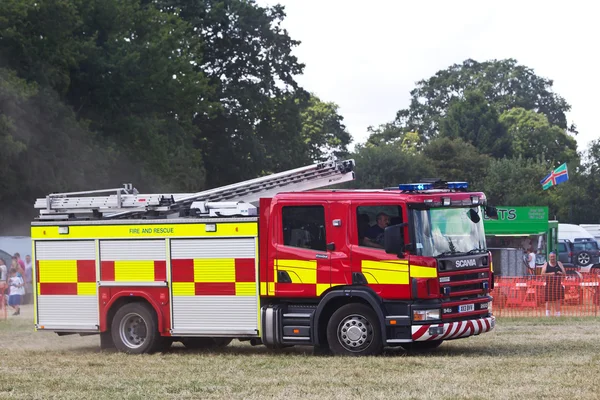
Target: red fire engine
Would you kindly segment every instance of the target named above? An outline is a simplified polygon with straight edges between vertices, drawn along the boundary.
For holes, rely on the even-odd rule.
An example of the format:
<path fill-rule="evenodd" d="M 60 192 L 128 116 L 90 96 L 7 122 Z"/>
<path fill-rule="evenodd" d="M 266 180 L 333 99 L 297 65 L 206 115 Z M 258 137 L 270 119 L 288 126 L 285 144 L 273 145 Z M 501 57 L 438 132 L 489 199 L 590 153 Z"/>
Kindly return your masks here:
<path fill-rule="evenodd" d="M 177 340 L 187 347 L 223 346 L 236 339 L 275 348 L 294 345 L 307 345 L 336 354 L 363 355 L 379 354 L 385 346 L 401 346 L 407 349 L 432 349 L 447 341 L 492 331 L 495 321 L 491 311 L 493 273 L 491 256 L 486 247 L 482 213 L 495 217 L 482 192 L 468 192 L 466 183 L 431 181 L 378 190 L 312 190 L 354 179 L 354 161 L 334 160 L 198 193 L 141 195 L 129 184 L 119 189 L 53 194 L 35 201 L 41 215 L 32 223 L 35 283 L 35 328 L 60 334 L 100 334 L 101 348 L 114 347 L 128 353 L 158 352 Z"/>

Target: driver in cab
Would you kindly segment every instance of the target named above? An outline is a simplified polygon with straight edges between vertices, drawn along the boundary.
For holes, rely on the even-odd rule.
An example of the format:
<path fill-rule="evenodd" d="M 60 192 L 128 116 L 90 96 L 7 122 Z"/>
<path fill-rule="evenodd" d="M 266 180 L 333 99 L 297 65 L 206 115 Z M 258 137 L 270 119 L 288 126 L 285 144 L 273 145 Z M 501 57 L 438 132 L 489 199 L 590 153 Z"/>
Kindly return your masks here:
<path fill-rule="evenodd" d="M 376 215 L 376 224 L 369 228 L 365 234 L 364 243 L 366 246 L 380 248 L 384 248 L 384 234 L 385 228 L 390 225 L 390 217 L 382 212 Z"/>

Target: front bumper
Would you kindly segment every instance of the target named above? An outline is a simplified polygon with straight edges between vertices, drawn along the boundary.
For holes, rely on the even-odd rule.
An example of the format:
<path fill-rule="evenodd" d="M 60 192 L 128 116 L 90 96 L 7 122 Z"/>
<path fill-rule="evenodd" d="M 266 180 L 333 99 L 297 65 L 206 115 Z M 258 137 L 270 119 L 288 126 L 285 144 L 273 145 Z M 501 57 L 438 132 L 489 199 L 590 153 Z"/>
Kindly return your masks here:
<path fill-rule="evenodd" d="M 481 318 L 454 322 L 437 324 L 423 325 L 412 325 L 412 341 L 445 340 L 449 340 L 467 337 L 491 331 L 495 326 L 495 316 Z"/>

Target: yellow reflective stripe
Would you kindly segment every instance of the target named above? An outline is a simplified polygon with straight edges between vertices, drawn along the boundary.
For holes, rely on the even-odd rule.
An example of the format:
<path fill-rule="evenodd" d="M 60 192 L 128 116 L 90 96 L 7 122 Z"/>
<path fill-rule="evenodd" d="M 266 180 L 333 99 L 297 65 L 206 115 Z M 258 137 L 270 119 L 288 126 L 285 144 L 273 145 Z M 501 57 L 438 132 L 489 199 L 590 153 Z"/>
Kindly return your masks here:
<path fill-rule="evenodd" d="M 373 284 L 409 284 L 409 277 L 408 272 L 396 271 L 383 270 L 371 269 L 363 270 L 363 274 L 367 280 L 368 283 Z"/>
<path fill-rule="evenodd" d="M 276 266 L 278 271 L 287 271 L 293 283 L 313 284 L 317 283 L 317 260 L 300 260 L 280 259 L 275 261 Z M 277 274 L 274 278 L 277 279 Z"/>
<path fill-rule="evenodd" d="M 31 230 L 32 239 L 82 239 L 86 238 L 97 239 L 112 238 L 110 239 L 125 238 L 152 238 L 175 237 L 228 237 L 257 236 L 258 232 L 257 222 L 236 222 L 232 223 L 217 223 L 217 228 L 215 232 L 206 232 L 206 228 L 205 224 L 188 224 L 184 223 L 158 224 L 99 225 L 69 225 L 69 234 L 58 234 L 58 226 L 33 226 Z"/>
<path fill-rule="evenodd" d="M 144 282 L 154 281 L 154 261 L 115 261 L 115 281 Z"/>
<path fill-rule="evenodd" d="M 39 260 L 39 282 L 44 283 L 77 283 L 77 260 Z"/>
<path fill-rule="evenodd" d="M 235 259 L 231 258 L 223 258 L 221 259 L 194 259 L 194 282 L 235 282 Z"/>
<path fill-rule="evenodd" d="M 172 284 L 172 288 L 173 296 L 194 296 L 195 294 L 195 283 L 193 282 L 173 282 Z"/>
<path fill-rule="evenodd" d="M 409 280 L 408 269 L 408 265 L 406 261 L 400 262 L 374 261 L 368 260 L 364 260 L 361 262 L 362 272 L 368 283 L 375 284 L 408 284 Z"/>
<path fill-rule="evenodd" d="M 317 260 L 304 260 L 284 259 L 275 259 L 275 265 L 279 267 L 290 267 L 299 268 L 312 269 L 316 270 L 317 266 Z"/>
<path fill-rule="evenodd" d="M 364 271 L 365 268 L 370 269 L 382 269 L 394 271 L 399 272 L 409 272 L 408 262 L 403 260 L 398 260 L 401 262 L 396 262 L 395 260 L 381 261 L 364 260 L 361 262 L 361 266 Z"/>
<path fill-rule="evenodd" d="M 97 291 L 97 286 L 95 282 L 90 282 L 92 283 L 85 282 L 87 283 L 77 283 L 77 294 L 80 295 L 86 296 L 91 296 L 96 295 Z"/>
<path fill-rule="evenodd" d="M 256 295 L 256 283 L 254 282 L 236 282 L 235 287 L 236 285 L 236 296 L 252 296 Z"/>
<path fill-rule="evenodd" d="M 265 282 L 260 282 L 260 295 L 267 295 L 267 283 Z"/>
<path fill-rule="evenodd" d="M 316 295 L 319 296 L 325 291 L 331 287 L 331 285 L 329 284 L 317 284 L 316 287 Z"/>
<path fill-rule="evenodd" d="M 434 267 L 428 267 L 412 265 L 410 267 L 410 275 L 411 277 L 420 278 L 433 278 L 437 277 L 437 269 Z"/>
<path fill-rule="evenodd" d="M 268 295 L 275 295 L 275 282 L 268 282 Z"/>

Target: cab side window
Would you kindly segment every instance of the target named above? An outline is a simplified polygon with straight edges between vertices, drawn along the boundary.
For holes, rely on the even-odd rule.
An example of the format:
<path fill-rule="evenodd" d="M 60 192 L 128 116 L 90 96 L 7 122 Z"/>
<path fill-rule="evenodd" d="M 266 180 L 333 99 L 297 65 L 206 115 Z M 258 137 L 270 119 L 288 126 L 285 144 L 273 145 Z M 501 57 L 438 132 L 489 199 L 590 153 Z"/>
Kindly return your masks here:
<path fill-rule="evenodd" d="M 357 229 L 359 242 L 358 245 L 363 246 L 384 249 L 384 231 L 386 227 L 402 223 L 402 208 L 399 206 L 359 206 L 357 209 Z"/>
<path fill-rule="evenodd" d="M 325 213 L 323 206 L 284 206 L 282 209 L 282 218 L 284 245 L 321 251 L 326 251 Z"/>

